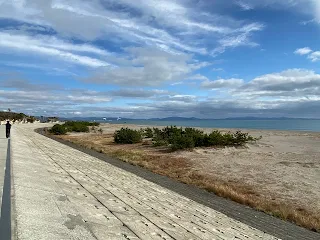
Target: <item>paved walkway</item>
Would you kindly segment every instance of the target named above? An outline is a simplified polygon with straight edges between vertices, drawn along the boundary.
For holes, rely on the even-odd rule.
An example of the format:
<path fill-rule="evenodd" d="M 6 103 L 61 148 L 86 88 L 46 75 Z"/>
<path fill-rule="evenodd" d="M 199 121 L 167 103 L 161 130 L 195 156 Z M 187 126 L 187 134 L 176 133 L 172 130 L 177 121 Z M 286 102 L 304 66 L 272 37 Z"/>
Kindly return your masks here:
<path fill-rule="evenodd" d="M 84 239 L 97 239 L 101 240 L 118 239 L 236 239 L 276 239 L 276 238 L 230 218 L 225 215 L 173 192 L 84 153 L 35 133 L 32 125 L 19 126 L 15 125 L 12 132 L 11 149 L 11 156 L 14 192 L 14 211 L 12 215 L 15 222 L 14 239 L 39 239 L 43 240 Z M 5 146 L 0 145 L 1 155 Z M 0 154 L 0 166 L 3 158 Z"/>

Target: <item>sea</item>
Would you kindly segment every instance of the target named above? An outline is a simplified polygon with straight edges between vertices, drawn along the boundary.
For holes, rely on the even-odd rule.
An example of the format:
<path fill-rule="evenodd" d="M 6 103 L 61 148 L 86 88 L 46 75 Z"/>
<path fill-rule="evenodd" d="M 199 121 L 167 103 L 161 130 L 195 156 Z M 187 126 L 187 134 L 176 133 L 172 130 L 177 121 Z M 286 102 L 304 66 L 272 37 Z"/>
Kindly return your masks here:
<path fill-rule="evenodd" d="M 307 119 L 285 119 L 277 120 L 273 119 L 261 120 L 232 120 L 228 119 L 224 120 L 172 120 L 168 121 L 160 120 L 161 121 L 153 120 L 135 120 L 129 119 L 131 120 L 105 121 L 106 123 L 117 124 L 134 124 L 141 125 L 164 126 L 175 126 L 190 127 L 213 128 L 249 129 L 277 130 L 305 131 L 320 132 L 320 119 L 315 120 Z"/>

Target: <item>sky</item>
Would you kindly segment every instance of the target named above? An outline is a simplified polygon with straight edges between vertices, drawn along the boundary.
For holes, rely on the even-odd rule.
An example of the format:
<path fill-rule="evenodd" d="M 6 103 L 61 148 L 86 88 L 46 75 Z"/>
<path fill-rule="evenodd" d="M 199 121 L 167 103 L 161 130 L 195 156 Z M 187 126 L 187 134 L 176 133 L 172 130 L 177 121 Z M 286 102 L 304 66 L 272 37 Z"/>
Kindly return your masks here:
<path fill-rule="evenodd" d="M 159 118 L 173 116 L 181 117 L 218 118 L 253 116 L 258 117 L 283 117 L 320 118 L 320 0 L 130 0 L 0 0 L 0 110 L 10 110 L 38 116 L 87 117 Z"/>

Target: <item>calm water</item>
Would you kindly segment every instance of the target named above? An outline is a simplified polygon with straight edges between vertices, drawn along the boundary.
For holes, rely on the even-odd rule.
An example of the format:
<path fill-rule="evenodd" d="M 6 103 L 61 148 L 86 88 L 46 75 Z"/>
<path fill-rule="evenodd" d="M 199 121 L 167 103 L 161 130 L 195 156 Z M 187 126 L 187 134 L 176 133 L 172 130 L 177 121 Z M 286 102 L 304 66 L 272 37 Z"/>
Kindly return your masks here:
<path fill-rule="evenodd" d="M 161 121 L 139 120 L 129 120 L 125 121 L 109 122 L 110 123 L 119 123 L 138 124 L 145 125 L 164 126 L 168 126 L 172 125 L 188 127 L 218 128 L 233 128 L 256 129 L 281 130 L 309 131 L 313 131 L 320 132 L 320 120 L 297 120 L 293 119 L 291 120 L 198 120 L 176 121 Z"/>

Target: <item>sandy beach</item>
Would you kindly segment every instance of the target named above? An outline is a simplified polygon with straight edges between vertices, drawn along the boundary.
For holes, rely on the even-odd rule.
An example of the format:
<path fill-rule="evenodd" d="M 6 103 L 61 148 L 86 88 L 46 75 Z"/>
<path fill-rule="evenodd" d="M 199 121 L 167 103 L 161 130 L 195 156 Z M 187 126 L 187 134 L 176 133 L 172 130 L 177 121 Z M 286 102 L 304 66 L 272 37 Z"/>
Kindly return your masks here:
<path fill-rule="evenodd" d="M 156 148 L 144 144 L 125 146 L 126 151 L 132 151 L 142 153 L 146 155 L 160 156 L 164 155 L 168 158 L 183 159 L 188 162 L 189 169 L 188 170 L 216 180 L 232 184 L 246 186 L 253 190 L 255 195 L 270 202 L 282 202 L 294 207 L 300 211 L 304 211 L 311 212 L 320 219 L 320 133 L 308 132 L 279 131 L 259 130 L 252 130 L 240 129 L 256 137 L 262 136 L 262 139 L 255 143 L 249 144 L 245 147 L 237 148 L 233 147 L 217 148 L 196 148 L 191 151 L 163 152 Z M 93 133 L 85 134 L 72 134 L 65 138 L 73 139 L 77 139 L 84 142 L 94 142 L 101 147 L 104 146 L 107 152 L 111 149 L 119 150 L 124 149 L 124 145 L 116 145 L 112 144 L 112 134 L 122 127 L 128 127 L 134 129 L 144 128 L 149 126 L 137 125 L 132 125 L 102 124 L 103 135 Z M 206 132 L 210 132 L 215 129 L 202 129 Z M 222 131 L 228 131 L 228 129 L 218 129 Z"/>

